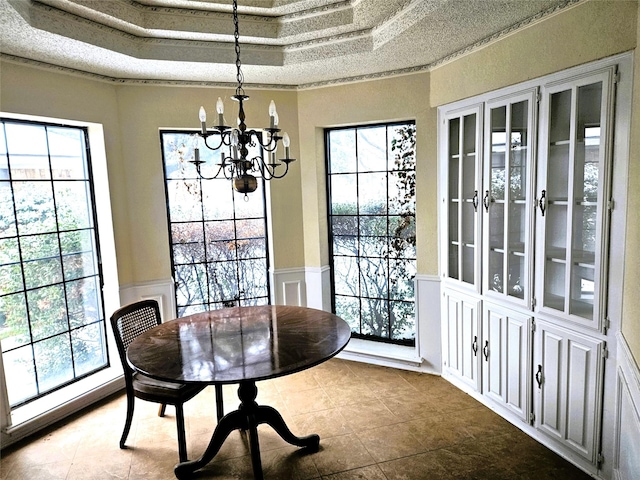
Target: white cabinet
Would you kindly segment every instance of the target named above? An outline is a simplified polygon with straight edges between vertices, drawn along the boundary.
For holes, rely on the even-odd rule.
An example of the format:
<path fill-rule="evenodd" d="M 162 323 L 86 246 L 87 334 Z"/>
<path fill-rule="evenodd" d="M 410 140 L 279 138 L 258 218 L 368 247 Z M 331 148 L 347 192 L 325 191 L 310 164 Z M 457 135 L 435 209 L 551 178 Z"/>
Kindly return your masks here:
<path fill-rule="evenodd" d="M 472 296 L 452 290 L 446 290 L 443 295 L 442 314 L 442 329 L 445 333 L 443 337 L 445 341 L 443 345 L 444 371 L 472 390 L 479 390 L 479 369 L 480 365 L 479 346 L 479 329 L 480 301 Z"/>
<path fill-rule="evenodd" d="M 531 347 L 531 333 L 532 317 L 509 309 L 497 304 L 484 302 L 482 325 L 482 392 L 498 406 L 507 410 L 528 423 L 530 412 L 531 358 L 529 354 Z"/>
<path fill-rule="evenodd" d="M 480 392 L 496 406 L 526 422 L 530 421 L 531 371 L 531 333 L 532 317 L 497 304 L 482 301 L 475 296 L 447 288 L 443 294 L 442 315 L 444 374 L 458 385 L 471 391 Z"/>
<path fill-rule="evenodd" d="M 557 442 L 572 449 L 576 453 L 594 463 L 597 450 L 599 407 L 598 403 L 602 393 L 602 378 L 604 342 L 599 340 L 544 321 L 538 321 L 536 327 L 536 338 L 534 355 L 536 404 L 534 425 L 540 431 Z"/>
<path fill-rule="evenodd" d="M 601 62 L 591 69 L 586 66 L 439 108 L 439 138 L 443 307 L 443 375 L 508 417 L 525 421 L 532 434 L 558 447 L 567 456 L 596 467 L 600 440 L 606 336 L 607 282 L 614 130 L 616 62 Z"/>

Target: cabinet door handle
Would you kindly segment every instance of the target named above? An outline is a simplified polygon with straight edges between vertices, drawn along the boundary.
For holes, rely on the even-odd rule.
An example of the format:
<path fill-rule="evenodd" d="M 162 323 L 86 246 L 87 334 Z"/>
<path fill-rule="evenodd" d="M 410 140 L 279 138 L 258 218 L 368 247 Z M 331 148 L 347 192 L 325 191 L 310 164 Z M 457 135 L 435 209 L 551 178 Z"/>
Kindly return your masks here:
<path fill-rule="evenodd" d="M 483 353 L 486 361 L 487 360 L 488 362 L 488 357 L 489 353 L 488 349 L 489 345 L 489 341 L 487 339 L 483 348 Z"/>
<path fill-rule="evenodd" d="M 473 200 L 474 212 L 477 212 L 478 203 L 479 203 L 478 195 L 478 191 L 476 189 L 474 193 Z"/>
<path fill-rule="evenodd" d="M 542 216 L 546 215 L 545 214 L 546 206 L 546 190 L 542 190 L 540 199 L 539 200 L 539 205 L 541 212 Z"/>
<path fill-rule="evenodd" d="M 474 336 L 474 339 L 472 345 L 472 349 L 474 353 L 474 356 L 477 356 L 478 346 L 477 340 L 477 336 Z"/>
<path fill-rule="evenodd" d="M 483 199 L 483 204 L 485 208 L 485 211 L 488 212 L 489 208 L 489 190 L 486 190 Z"/>
<path fill-rule="evenodd" d="M 535 378 L 538 385 L 538 388 L 541 389 L 542 381 L 542 365 L 538 364 L 538 369 L 535 375 Z"/>

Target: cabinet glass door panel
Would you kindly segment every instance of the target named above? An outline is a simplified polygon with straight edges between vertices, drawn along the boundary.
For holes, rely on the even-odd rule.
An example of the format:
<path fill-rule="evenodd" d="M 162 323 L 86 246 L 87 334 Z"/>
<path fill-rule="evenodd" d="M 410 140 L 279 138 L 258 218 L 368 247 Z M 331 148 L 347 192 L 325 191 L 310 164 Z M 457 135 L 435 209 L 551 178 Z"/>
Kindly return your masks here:
<path fill-rule="evenodd" d="M 599 260 L 604 253 L 603 211 L 605 204 L 605 134 L 609 112 L 607 105 L 612 69 L 606 72 L 584 79 L 550 88 L 542 104 L 548 119 L 548 129 L 541 137 L 544 168 L 540 170 L 542 174 L 538 203 L 544 230 L 544 251 L 540 257 L 543 261 L 542 290 L 544 294 L 542 307 L 570 315 L 573 320 L 589 325 L 597 320 L 596 306 L 601 275 Z"/>
<path fill-rule="evenodd" d="M 530 294 L 528 246 L 531 242 L 529 204 L 532 161 L 531 143 L 534 112 L 532 108 L 535 89 L 500 101 L 490 103 L 490 107 L 487 111 L 487 153 L 488 161 L 484 171 L 487 184 L 483 198 L 483 208 L 486 214 L 484 237 L 486 243 L 485 256 L 484 286 L 488 294 L 511 299 L 521 304 Z"/>
<path fill-rule="evenodd" d="M 460 263 L 462 271 L 462 282 L 474 285 L 476 272 L 476 239 L 477 231 L 476 227 L 477 197 L 478 136 L 476 131 L 478 119 L 477 113 L 462 116 L 461 149 L 462 153 L 460 174 L 462 187 L 462 197 L 459 202 L 462 213 L 461 231 L 462 235 L 462 248 Z"/>
<path fill-rule="evenodd" d="M 460 118 L 452 118 L 449 122 L 448 149 L 449 149 L 448 174 L 448 193 L 449 197 L 448 214 L 449 219 L 448 226 L 448 244 L 449 258 L 448 267 L 449 277 L 455 279 L 459 279 L 459 229 L 458 215 L 459 195 L 460 146 Z"/>
<path fill-rule="evenodd" d="M 479 242 L 479 171 L 479 118 L 480 106 L 446 117 L 447 132 L 446 137 L 447 165 L 446 180 L 447 190 L 445 198 L 448 206 L 446 231 L 447 259 L 446 277 L 473 286 L 478 290 L 477 282 L 479 263 L 477 246 Z"/>

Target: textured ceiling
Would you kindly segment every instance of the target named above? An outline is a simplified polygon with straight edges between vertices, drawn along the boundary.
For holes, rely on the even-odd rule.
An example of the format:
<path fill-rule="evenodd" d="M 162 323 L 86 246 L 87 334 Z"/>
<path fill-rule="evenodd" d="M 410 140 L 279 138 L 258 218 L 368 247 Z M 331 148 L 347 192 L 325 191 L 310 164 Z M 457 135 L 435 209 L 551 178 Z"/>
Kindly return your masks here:
<path fill-rule="evenodd" d="M 242 68 L 247 85 L 303 87 L 426 69 L 572 5 L 579 0 L 238 0 Z M 216 84 L 234 84 L 236 74 L 231 0 L 0 0 L 0 51 L 5 59 L 17 61 L 33 61 L 121 81 L 138 82 L 186 82 Z"/>

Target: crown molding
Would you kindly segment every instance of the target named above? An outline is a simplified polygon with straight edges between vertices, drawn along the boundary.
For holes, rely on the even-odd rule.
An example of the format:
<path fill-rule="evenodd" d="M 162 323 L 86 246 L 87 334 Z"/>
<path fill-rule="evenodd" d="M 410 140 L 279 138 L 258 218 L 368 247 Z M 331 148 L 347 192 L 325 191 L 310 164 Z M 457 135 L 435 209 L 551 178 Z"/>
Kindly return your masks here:
<path fill-rule="evenodd" d="M 244 87 L 254 89 L 285 90 L 305 90 L 333 86 L 343 84 L 361 82 L 419 73 L 428 72 L 497 41 L 521 29 L 543 20 L 564 10 L 588 0 L 567 0 L 561 3 L 513 25 L 462 49 L 426 65 L 421 65 L 400 69 L 369 73 L 355 76 L 336 78 L 328 80 L 290 85 L 286 85 L 262 83 L 245 83 Z M 230 82 L 220 82 L 132 78 L 108 76 L 68 67 L 61 66 L 4 53 L 0 53 L 0 59 L 11 63 L 22 64 L 55 72 L 83 77 L 114 84 L 127 85 L 154 86 L 211 87 L 224 88 L 235 88 L 237 84 Z M 305 41 L 295 46 L 300 47 L 305 46 Z M 345 39 L 344 35 L 338 37 Z M 358 32 L 361 36 L 364 32 Z"/>

